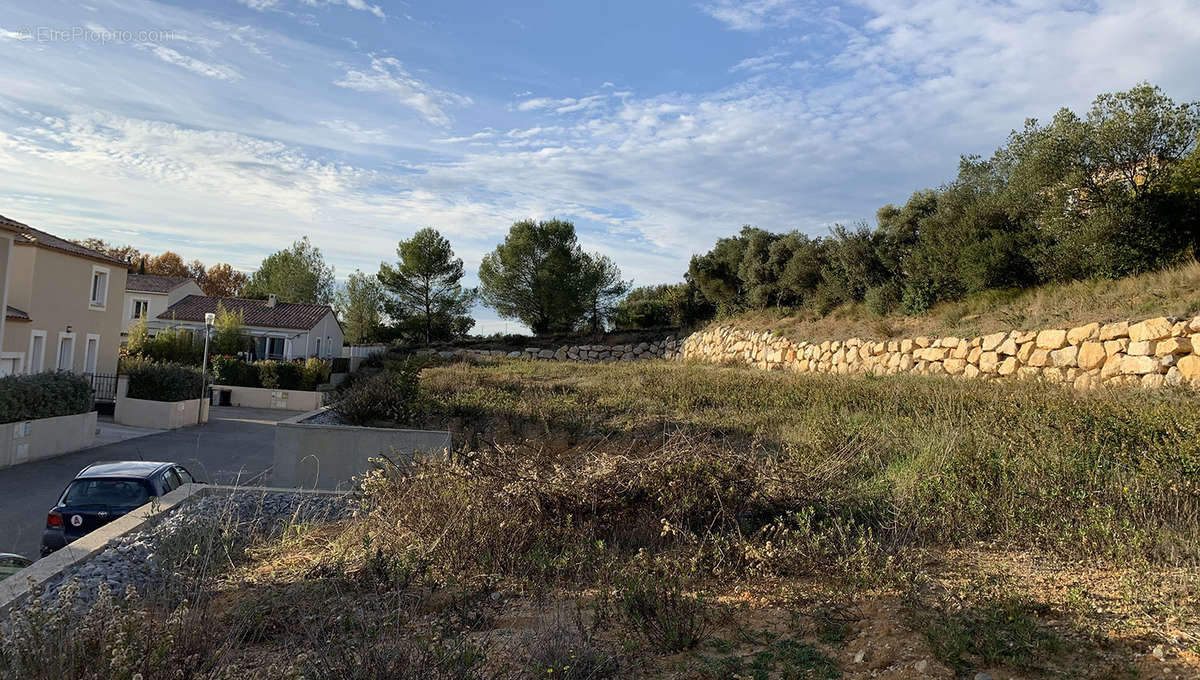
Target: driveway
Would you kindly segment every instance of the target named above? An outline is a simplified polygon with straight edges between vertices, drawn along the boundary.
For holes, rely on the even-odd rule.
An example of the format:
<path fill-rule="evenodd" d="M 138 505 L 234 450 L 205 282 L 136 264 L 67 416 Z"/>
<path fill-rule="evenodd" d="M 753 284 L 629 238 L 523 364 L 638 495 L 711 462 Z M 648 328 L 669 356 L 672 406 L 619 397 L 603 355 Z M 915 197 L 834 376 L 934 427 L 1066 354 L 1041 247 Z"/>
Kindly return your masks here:
<path fill-rule="evenodd" d="M 119 460 L 153 460 L 179 462 L 204 482 L 224 484 L 269 484 L 273 459 L 274 423 L 298 414 L 291 411 L 221 407 L 212 407 L 208 425 L 137 436 L 110 425 L 107 437 L 98 438 L 97 446 L 54 458 L 0 469 L 0 552 L 15 552 L 35 559 L 38 555 L 46 514 L 67 484 L 81 468 L 92 462 Z"/>

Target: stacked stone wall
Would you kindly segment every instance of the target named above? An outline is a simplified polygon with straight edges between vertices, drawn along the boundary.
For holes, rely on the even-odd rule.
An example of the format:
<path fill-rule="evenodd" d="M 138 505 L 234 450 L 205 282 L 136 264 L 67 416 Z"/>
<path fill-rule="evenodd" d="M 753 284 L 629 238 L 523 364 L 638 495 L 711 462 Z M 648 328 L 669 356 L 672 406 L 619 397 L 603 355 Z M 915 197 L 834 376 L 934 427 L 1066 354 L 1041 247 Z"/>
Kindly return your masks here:
<path fill-rule="evenodd" d="M 920 337 L 880 341 L 855 338 L 839 341 L 809 342 L 791 340 L 769 332 L 757 332 L 717 325 L 688 336 L 683 342 L 680 358 L 710 362 L 738 362 L 769 370 L 827 373 L 888 375 L 908 373 L 990 379 L 1028 378 L 1065 383 L 1082 390 L 1101 385 L 1138 385 L 1149 388 L 1187 384 L 1200 387 L 1200 317 L 1189 319 L 1159 317 L 1135 323 L 1094 323 L 1067 329 L 999 332 L 975 337 Z"/>

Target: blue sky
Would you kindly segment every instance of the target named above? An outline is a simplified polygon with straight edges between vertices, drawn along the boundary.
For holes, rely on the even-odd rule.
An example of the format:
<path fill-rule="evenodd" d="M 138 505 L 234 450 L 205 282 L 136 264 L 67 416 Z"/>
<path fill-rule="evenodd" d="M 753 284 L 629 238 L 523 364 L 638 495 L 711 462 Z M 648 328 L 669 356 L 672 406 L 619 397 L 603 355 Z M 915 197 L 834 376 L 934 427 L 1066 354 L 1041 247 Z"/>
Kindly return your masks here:
<path fill-rule="evenodd" d="M 952 177 L 960 153 L 988 153 L 1028 116 L 1049 117 L 1060 105 L 1082 110 L 1094 95 L 1151 80 L 1177 100 L 1200 100 L 1200 4 L 1192 0 L 927 0 L 865 0 L 835 4 L 798 0 L 606 2 L 393 2 L 362 0 L 223 0 L 160 2 L 145 0 L 7 0 L 0 8 L 0 213 L 68 237 L 93 236 L 252 270 L 263 256 L 307 234 L 343 276 L 394 257 L 395 242 L 427 225 L 448 235 L 471 274 L 516 219 L 559 217 L 575 220 L 585 247 L 611 255 L 638 285 L 679 280 L 689 257 L 745 224 L 823 234 L 833 223 L 872 220 L 877 207 Z M 485 312 L 477 331 L 505 328 Z"/>

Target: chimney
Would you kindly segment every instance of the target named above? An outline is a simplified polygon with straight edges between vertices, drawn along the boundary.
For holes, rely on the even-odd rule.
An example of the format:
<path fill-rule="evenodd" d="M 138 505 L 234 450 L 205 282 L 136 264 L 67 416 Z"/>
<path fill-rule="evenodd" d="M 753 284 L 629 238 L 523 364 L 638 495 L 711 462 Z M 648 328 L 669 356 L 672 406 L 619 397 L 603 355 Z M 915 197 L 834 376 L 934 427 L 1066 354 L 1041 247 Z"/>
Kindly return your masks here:
<path fill-rule="evenodd" d="M 265 305 L 269 308 L 273 308 L 277 306 L 278 299 L 276 294 L 268 294 L 267 305 Z"/>

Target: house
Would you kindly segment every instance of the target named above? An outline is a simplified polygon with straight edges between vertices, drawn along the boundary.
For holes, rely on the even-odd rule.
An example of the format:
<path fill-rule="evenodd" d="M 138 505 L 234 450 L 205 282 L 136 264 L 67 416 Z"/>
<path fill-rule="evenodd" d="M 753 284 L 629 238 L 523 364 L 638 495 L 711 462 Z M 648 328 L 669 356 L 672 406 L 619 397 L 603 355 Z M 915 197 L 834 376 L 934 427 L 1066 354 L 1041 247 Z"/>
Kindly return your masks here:
<path fill-rule="evenodd" d="M 344 334 L 333 310 L 329 305 L 280 302 L 274 294 L 265 300 L 256 299 L 208 297 L 200 295 L 187 295 L 156 316 L 155 328 L 173 327 L 203 333 L 205 313 L 217 313 L 219 307 L 229 312 L 241 312 L 243 316 L 243 332 L 252 338 L 252 356 L 257 359 L 289 359 L 313 357 L 332 358 L 341 356 Z"/>
<path fill-rule="evenodd" d="M 129 327 L 141 319 L 154 320 L 169 307 L 189 295 L 202 296 L 203 292 L 198 283 L 192 278 L 139 274 L 128 274 L 124 296 L 122 336 L 127 336 Z"/>
<path fill-rule="evenodd" d="M 82 373 L 116 373 L 122 325 L 121 294 L 126 285 L 127 263 L 103 253 L 83 247 L 0 215 L 0 302 L 6 311 L 0 325 L 0 375 L 60 370 Z"/>

